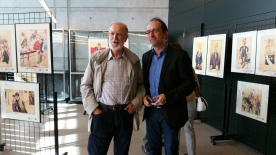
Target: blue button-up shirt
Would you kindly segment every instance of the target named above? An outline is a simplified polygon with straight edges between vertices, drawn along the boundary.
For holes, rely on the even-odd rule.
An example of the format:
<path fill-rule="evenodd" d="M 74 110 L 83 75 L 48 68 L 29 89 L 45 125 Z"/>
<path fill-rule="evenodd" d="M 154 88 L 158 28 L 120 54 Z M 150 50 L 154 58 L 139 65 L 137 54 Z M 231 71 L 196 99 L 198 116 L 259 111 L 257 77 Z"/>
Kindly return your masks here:
<path fill-rule="evenodd" d="M 157 101 L 159 99 L 153 99 L 153 97 L 159 95 L 158 93 L 158 89 L 159 85 L 161 71 L 166 54 L 167 49 L 168 45 L 166 45 L 164 49 L 161 52 L 159 57 L 155 52 L 153 47 L 152 49 L 153 55 L 151 64 L 149 72 L 149 77 L 150 89 L 151 97 L 153 100 L 153 102 Z"/>

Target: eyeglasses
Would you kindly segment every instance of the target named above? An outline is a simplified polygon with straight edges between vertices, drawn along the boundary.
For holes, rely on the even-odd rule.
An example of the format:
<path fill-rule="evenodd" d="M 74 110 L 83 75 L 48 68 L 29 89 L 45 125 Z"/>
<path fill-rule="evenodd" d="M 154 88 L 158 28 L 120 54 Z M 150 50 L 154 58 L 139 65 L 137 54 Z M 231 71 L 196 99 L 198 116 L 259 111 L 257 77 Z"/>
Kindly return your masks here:
<path fill-rule="evenodd" d="M 110 37 L 111 36 L 115 36 L 116 35 L 122 37 L 120 36 L 124 36 L 124 33 L 119 32 L 117 33 L 113 32 L 109 32 Z"/>
<path fill-rule="evenodd" d="M 151 30 L 147 30 L 145 33 L 148 35 L 150 35 L 150 33 L 154 33 L 155 34 L 159 32 L 164 32 L 162 30 L 154 29 L 153 30 L 149 31 Z"/>

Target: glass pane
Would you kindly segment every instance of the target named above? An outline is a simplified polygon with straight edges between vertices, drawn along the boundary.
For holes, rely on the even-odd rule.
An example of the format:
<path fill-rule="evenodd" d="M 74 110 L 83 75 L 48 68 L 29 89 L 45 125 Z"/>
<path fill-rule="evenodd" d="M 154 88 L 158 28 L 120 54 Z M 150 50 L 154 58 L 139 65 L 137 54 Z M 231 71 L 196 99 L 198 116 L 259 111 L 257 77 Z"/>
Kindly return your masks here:
<path fill-rule="evenodd" d="M 54 71 L 63 71 L 64 69 L 64 59 L 63 54 L 64 56 L 63 45 L 63 35 L 62 30 L 53 30 L 52 36 L 53 48 L 53 65 Z"/>
<path fill-rule="evenodd" d="M 129 35 L 129 40 L 130 44 L 129 49 L 133 52 L 137 54 L 141 61 L 142 58 L 142 55 L 146 52 L 151 49 L 151 45 L 148 40 L 147 37 L 144 32 L 130 32 Z"/>
<path fill-rule="evenodd" d="M 71 88 L 72 92 L 71 95 L 72 93 L 71 99 L 81 100 L 81 97 L 80 86 L 83 76 L 82 74 L 73 74 L 72 76 L 71 74 L 72 80 Z"/>
<path fill-rule="evenodd" d="M 66 29 L 64 32 L 64 44 L 65 58 L 65 71 L 69 71 L 69 33 Z"/>

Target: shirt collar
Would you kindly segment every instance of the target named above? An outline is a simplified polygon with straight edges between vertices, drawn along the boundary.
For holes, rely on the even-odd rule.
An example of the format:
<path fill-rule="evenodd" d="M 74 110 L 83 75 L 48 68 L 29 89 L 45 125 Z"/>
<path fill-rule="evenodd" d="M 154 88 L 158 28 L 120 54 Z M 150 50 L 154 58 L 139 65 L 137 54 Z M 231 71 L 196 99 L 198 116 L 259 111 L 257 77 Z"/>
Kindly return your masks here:
<path fill-rule="evenodd" d="M 108 56 L 108 60 L 113 60 L 114 58 L 112 55 L 111 49 L 110 48 Z M 123 51 L 123 54 L 118 58 L 124 58 L 122 59 L 127 60 L 127 58 L 125 54 L 125 51 Z M 124 50 L 124 49 L 123 48 L 123 50 Z"/>
<path fill-rule="evenodd" d="M 168 44 L 166 44 L 166 45 L 162 50 L 160 53 L 160 57 L 161 57 L 166 53 L 168 46 Z M 153 55 L 154 53 L 156 56 L 156 54 L 153 47 L 152 48 Z"/>

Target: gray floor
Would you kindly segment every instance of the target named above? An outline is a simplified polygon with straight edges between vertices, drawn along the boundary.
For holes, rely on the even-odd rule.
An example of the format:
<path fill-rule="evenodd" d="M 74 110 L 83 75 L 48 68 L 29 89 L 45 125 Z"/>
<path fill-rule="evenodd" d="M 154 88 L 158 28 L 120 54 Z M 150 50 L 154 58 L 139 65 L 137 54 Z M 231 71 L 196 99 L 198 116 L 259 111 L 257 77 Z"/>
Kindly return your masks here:
<path fill-rule="evenodd" d="M 58 104 L 59 120 L 59 154 L 61 155 L 65 152 L 68 152 L 68 155 L 87 155 L 86 147 L 89 134 L 87 131 L 87 115 L 83 115 L 83 108 L 81 104 Z M 238 142 L 232 141 L 218 141 L 215 146 L 210 143 L 210 136 L 218 135 L 222 134 L 220 132 L 210 126 L 200 122 L 201 121 L 195 121 L 196 140 L 197 146 L 197 155 L 258 155 L 260 154 L 244 145 Z M 142 122 L 139 131 L 134 131 L 131 143 L 129 155 L 145 155 L 141 148 L 141 144 L 143 135 L 143 131 L 145 122 Z M 179 154 L 182 155 L 186 152 L 185 138 L 182 130 L 181 129 L 180 142 L 180 147 Z M 7 150 L 2 151 L 0 154 L 7 155 L 27 155 L 24 153 L 14 152 Z M 107 155 L 112 155 L 113 144 L 111 144 Z M 142 118 L 142 112 L 139 117 Z"/>

